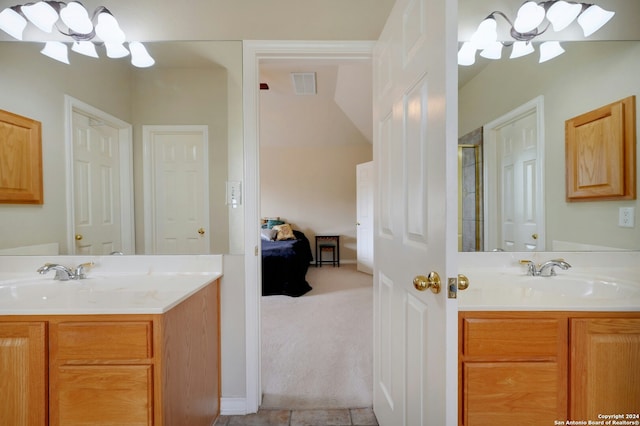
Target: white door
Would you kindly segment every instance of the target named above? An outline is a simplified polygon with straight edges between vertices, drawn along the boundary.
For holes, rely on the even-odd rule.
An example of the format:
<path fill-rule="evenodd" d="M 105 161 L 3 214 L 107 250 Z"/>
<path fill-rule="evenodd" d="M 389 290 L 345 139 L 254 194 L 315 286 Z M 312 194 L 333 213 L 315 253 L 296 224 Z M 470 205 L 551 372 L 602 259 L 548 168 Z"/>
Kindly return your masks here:
<path fill-rule="evenodd" d="M 457 133 L 456 2 L 444 0 L 397 0 L 374 52 L 374 158 L 376 182 L 374 233 L 374 410 L 381 426 L 414 425 L 452 426 L 457 424 L 457 299 L 448 299 L 448 277 L 455 287 L 457 276 Z M 414 277 L 431 273 L 439 274 L 442 286 L 437 294 L 430 290 L 418 291 L 414 286 Z"/>
<path fill-rule="evenodd" d="M 356 165 L 357 191 L 357 270 L 369 274 L 373 274 L 373 214 L 374 210 L 373 201 L 374 192 L 373 167 L 373 161 Z"/>
<path fill-rule="evenodd" d="M 102 112 L 71 98 L 67 98 L 67 113 L 70 118 L 71 169 L 70 174 L 72 184 L 70 188 L 72 207 L 70 222 L 72 226 L 69 241 L 70 253 L 89 255 L 109 254 L 115 251 L 133 254 L 132 209 L 131 195 L 132 189 L 130 155 L 131 146 L 130 135 L 130 126 Z"/>
<path fill-rule="evenodd" d="M 486 208 L 488 239 L 490 249 L 498 248 L 507 251 L 539 251 L 545 249 L 545 239 L 543 223 L 543 203 L 544 191 L 542 181 L 541 163 L 543 144 L 538 131 L 540 117 L 541 97 L 513 111 L 485 126 L 485 148 L 488 176 L 486 194 L 489 198 L 485 204 Z"/>
<path fill-rule="evenodd" d="M 143 126 L 145 186 L 145 253 L 150 254 L 209 254 L 209 222 L 208 157 L 208 126 Z"/>

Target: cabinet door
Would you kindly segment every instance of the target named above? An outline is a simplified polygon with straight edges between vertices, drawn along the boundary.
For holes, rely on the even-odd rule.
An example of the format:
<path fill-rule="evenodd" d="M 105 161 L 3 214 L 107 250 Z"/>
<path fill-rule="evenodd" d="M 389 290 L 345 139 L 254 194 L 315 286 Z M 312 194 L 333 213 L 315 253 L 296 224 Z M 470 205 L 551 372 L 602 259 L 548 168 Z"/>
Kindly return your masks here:
<path fill-rule="evenodd" d="M 51 408 L 51 425 L 109 425 L 148 426 L 153 425 L 153 418 L 152 365 L 129 365 L 125 366 L 111 365 L 98 365 L 94 366 L 84 365 L 66 365 L 58 368 L 56 376 L 56 386 L 52 391 Z"/>
<path fill-rule="evenodd" d="M 570 418 L 576 420 L 598 420 L 598 414 L 607 413 L 620 413 L 624 414 L 637 413 L 640 408 L 640 318 L 625 318 L 607 319 L 585 318 L 571 320 L 571 358 L 570 381 Z"/>
<path fill-rule="evenodd" d="M 45 336 L 46 338 L 46 325 L 42 322 L 17 322 L 13 323 L 0 323 L 0 424 L 15 426 L 41 426 L 47 424 L 46 411 L 47 366 Z"/>

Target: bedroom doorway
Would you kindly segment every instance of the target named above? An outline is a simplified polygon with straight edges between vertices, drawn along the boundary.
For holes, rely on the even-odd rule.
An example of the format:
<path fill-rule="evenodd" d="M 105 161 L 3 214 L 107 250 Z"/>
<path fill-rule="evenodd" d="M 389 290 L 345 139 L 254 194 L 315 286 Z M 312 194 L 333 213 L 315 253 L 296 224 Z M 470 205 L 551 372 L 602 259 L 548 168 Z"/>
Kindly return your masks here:
<path fill-rule="evenodd" d="M 342 89 L 348 85 L 343 79 L 354 74 L 361 63 L 371 73 L 370 57 L 344 58 L 310 57 L 307 53 L 303 59 L 292 54 L 259 61 L 260 82 L 269 89 L 259 91 L 259 157 L 260 205 L 258 211 L 261 218 L 277 218 L 291 224 L 293 229 L 305 233 L 313 250 L 315 234 L 341 234 L 341 267 L 309 267 L 306 277 L 313 290 L 299 298 L 277 295 L 261 297 L 261 388 L 263 408 L 276 407 L 294 409 L 326 407 L 344 408 L 372 405 L 371 370 L 366 361 L 372 359 L 372 276 L 356 271 L 356 164 L 372 160 L 372 145 L 363 134 L 371 130 L 371 124 L 359 122 L 360 117 L 349 123 L 358 106 L 352 103 L 353 99 L 367 99 L 367 118 L 371 109 L 370 96 L 342 96 Z M 292 72 L 315 73 L 318 95 L 296 95 Z M 331 185 L 353 179 L 352 207 L 346 207 L 342 192 L 333 200 L 329 195 Z M 322 124 L 333 132 L 347 126 L 355 146 L 337 147 L 340 138 L 315 129 Z M 328 110 L 320 97 L 327 83 L 324 77 L 328 71 L 336 89 L 330 94 L 336 110 Z M 287 96 L 297 96 L 305 105 L 295 107 L 287 100 Z M 289 134 L 282 137 L 273 136 L 270 131 L 279 126 Z M 348 158 L 353 164 L 348 172 L 337 166 Z M 359 84 L 371 88 L 370 78 L 359 76 Z M 307 117 L 293 118 L 292 111 L 303 111 Z M 296 137 L 305 127 L 309 128 L 305 137 Z M 272 106 L 274 102 L 283 106 L 277 109 Z M 360 131 L 359 126 L 369 130 Z"/>

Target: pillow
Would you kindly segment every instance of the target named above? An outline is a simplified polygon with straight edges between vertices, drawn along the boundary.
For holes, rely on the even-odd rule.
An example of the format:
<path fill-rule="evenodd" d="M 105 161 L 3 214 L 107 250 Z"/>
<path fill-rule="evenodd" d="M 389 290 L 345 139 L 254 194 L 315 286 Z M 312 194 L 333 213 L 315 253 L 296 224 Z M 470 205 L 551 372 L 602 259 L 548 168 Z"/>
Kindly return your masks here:
<path fill-rule="evenodd" d="M 277 231 L 276 240 L 278 241 L 283 240 L 296 239 L 290 224 L 280 224 L 282 225 L 277 225 L 272 228 L 272 229 Z"/>
<path fill-rule="evenodd" d="M 262 228 L 272 229 L 274 226 L 279 225 L 285 224 L 285 222 L 281 220 L 272 219 L 268 219 L 265 224 L 262 225 Z"/>
<path fill-rule="evenodd" d="M 262 240 L 271 241 L 275 240 L 275 238 L 277 234 L 277 230 L 271 229 L 261 229 L 261 238 Z"/>

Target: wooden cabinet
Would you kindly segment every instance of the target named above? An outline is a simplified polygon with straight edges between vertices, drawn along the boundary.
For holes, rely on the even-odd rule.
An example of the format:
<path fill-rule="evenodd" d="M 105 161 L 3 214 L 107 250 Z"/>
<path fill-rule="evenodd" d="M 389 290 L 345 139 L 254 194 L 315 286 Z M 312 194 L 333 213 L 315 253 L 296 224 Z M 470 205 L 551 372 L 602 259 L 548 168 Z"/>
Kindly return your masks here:
<path fill-rule="evenodd" d="M 461 312 L 459 336 L 460 365 L 459 369 L 459 424 L 468 426 L 489 425 L 494 426 L 520 424 L 553 424 L 554 420 L 564 418 L 566 414 L 567 374 L 567 318 L 551 315 L 542 319 L 531 313 L 495 312 L 485 313 Z"/>
<path fill-rule="evenodd" d="M 587 419 L 597 419 L 598 414 L 608 413 L 627 414 L 640 413 L 640 314 L 633 318 L 576 318 L 570 320 L 571 328 L 570 419 L 578 420 Z"/>
<path fill-rule="evenodd" d="M 46 323 L 42 321 L 10 321 L 0 323 L 0 425 L 15 426 L 33 426 L 46 425 L 47 417 L 47 360 Z"/>
<path fill-rule="evenodd" d="M 599 413 L 638 414 L 640 394 L 640 313 L 610 312 L 481 312 L 467 311 L 459 313 L 459 424 L 467 426 L 521 424 L 554 424 L 555 420 L 597 421 Z"/>
<path fill-rule="evenodd" d="M 0 413 L 9 413 L 9 423 L 0 420 L 0 425 L 65 425 L 143 425 L 148 426 L 177 425 L 210 426 L 219 414 L 220 388 L 219 281 L 215 281 L 163 314 L 71 315 L 12 317 L 0 317 L 0 371 L 3 377 L 0 387 Z M 29 319 L 29 322 L 15 322 L 16 318 Z M 11 379 L 5 383 L 4 377 L 8 371 Z M 5 394 L 14 399 L 7 402 Z"/>

